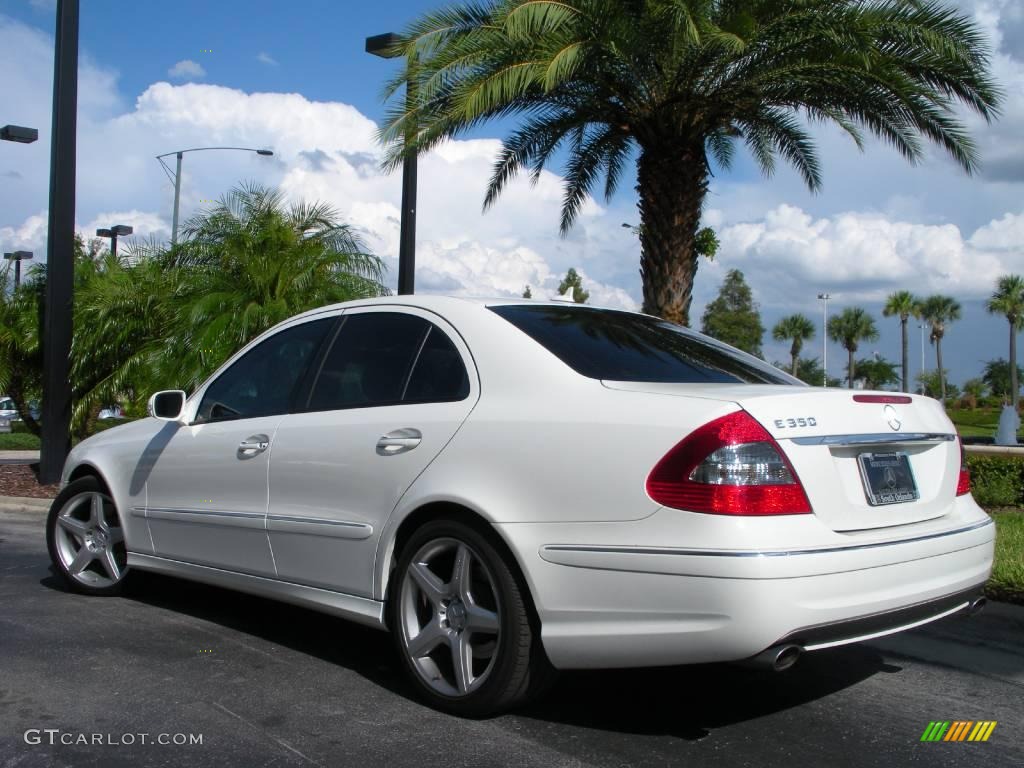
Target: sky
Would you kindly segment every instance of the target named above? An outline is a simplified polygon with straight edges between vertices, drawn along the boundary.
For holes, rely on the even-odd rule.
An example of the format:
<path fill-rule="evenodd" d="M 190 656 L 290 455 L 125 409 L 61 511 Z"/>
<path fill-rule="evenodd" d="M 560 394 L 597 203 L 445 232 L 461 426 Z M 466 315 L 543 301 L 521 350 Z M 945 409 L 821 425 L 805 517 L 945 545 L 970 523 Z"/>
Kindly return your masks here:
<path fill-rule="evenodd" d="M 391 287 L 396 283 L 401 174 L 384 175 L 374 131 L 385 110 L 380 91 L 397 64 L 364 53 L 365 36 L 397 30 L 444 0 L 405 0 L 357 3 L 346 0 L 235 0 L 126 3 L 121 0 L 87 0 L 81 18 L 76 224 L 85 235 L 113 224 L 131 224 L 139 237 L 169 240 L 173 189 L 154 156 L 190 147 L 230 145 L 274 149 L 272 159 L 241 151 L 185 154 L 182 191 L 182 220 L 245 180 L 281 188 L 289 200 L 325 200 L 362 233 L 371 249 L 386 260 Z M 1024 273 L 1024 4 L 1018 0 L 948 0 L 979 23 L 993 47 L 993 73 L 1007 96 L 1001 118 L 991 125 L 964 114 L 982 154 L 982 171 L 969 178 L 937 149 L 913 167 L 882 143 L 870 142 L 863 154 L 833 128 L 814 127 L 825 178 L 822 192 L 810 194 L 796 174 L 782 166 L 767 180 L 741 152 L 733 168 L 713 178 L 703 219 L 717 230 L 722 246 L 715 260 L 699 265 L 692 315 L 695 326 L 729 268 L 744 271 L 769 330 L 780 317 L 799 310 L 820 325 L 805 354 L 822 355 L 820 292 L 831 293 L 830 314 L 855 304 L 874 313 L 882 337 L 857 353 L 900 360 L 898 320 L 880 316 L 885 296 L 895 290 L 954 295 L 963 305 L 963 319 L 947 329 L 943 359 L 954 383 L 979 375 L 985 361 L 1007 355 L 1007 321 L 985 313 L 984 302 L 1001 273 Z M 529 283 L 535 297 L 552 296 L 569 266 L 581 272 L 594 304 L 638 310 L 641 299 L 638 241 L 624 225 L 638 223 L 634 185 L 626 182 L 612 201 L 588 200 L 576 228 L 564 239 L 557 234 L 562 170 L 554 166 L 533 188 L 523 179 L 511 185 L 491 211 L 481 213 L 484 188 L 501 138 L 513 123 L 506 120 L 449 143 L 420 158 L 416 291 L 463 295 L 514 296 Z M 41 140 L 29 146 L 0 141 L 0 249 L 46 252 L 55 0 L 0 0 L 0 122 L 38 127 Z M 774 342 L 767 333 L 763 352 L 768 360 L 788 360 L 788 344 Z M 840 376 L 846 352 L 830 343 L 827 356 L 831 375 Z M 921 369 L 920 331 L 914 327 L 911 346 L 911 375 Z M 925 341 L 926 368 L 935 368 L 934 349 Z"/>

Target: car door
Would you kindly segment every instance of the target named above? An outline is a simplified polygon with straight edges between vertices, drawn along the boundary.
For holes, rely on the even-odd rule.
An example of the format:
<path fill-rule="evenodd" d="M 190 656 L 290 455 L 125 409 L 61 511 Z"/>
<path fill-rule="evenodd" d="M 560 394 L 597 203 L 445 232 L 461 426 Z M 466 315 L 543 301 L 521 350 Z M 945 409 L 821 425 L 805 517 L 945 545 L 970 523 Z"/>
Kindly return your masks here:
<path fill-rule="evenodd" d="M 433 313 L 410 308 L 379 307 L 347 311 L 312 388 L 304 412 L 287 415 L 278 427 L 270 467 L 270 497 L 267 526 L 280 579 L 324 587 L 359 596 L 371 596 L 375 550 L 382 528 L 404 492 L 454 435 L 476 402 L 479 386 L 468 350 L 454 329 Z"/>
<path fill-rule="evenodd" d="M 174 423 L 158 448 L 147 481 L 146 511 L 156 555 L 246 573 L 274 576 L 275 571 L 266 532 L 268 462 L 278 425 L 288 412 L 327 333 L 338 320 L 334 317 L 301 322 L 287 327 L 262 340 L 229 364 L 204 390 L 188 424 Z"/>

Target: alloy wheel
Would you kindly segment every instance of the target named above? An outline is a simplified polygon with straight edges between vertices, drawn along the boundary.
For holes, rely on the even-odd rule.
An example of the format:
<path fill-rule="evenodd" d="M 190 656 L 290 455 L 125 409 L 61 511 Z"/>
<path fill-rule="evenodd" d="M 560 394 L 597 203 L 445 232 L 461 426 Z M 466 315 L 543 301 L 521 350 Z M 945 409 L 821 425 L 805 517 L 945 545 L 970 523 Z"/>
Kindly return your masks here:
<path fill-rule="evenodd" d="M 83 585 L 95 588 L 111 587 L 121 581 L 127 571 L 127 556 L 123 534 L 112 499 L 108 495 L 98 492 L 84 492 L 71 497 L 58 512 L 53 530 L 56 552 L 65 571 L 70 578 Z"/>
<path fill-rule="evenodd" d="M 401 585 L 399 611 L 401 644 L 418 676 L 435 692 L 448 697 L 463 697 L 477 690 L 486 680 L 495 666 L 501 642 L 501 604 L 496 583 L 481 557 L 467 544 L 454 538 L 438 538 L 423 544 L 409 563 Z"/>

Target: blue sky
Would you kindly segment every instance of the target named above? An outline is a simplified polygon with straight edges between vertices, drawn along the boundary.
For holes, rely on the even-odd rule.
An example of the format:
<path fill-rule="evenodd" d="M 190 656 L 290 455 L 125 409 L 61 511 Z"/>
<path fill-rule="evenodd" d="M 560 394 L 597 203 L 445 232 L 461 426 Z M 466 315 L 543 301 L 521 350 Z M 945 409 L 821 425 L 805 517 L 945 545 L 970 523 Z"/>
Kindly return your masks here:
<path fill-rule="evenodd" d="M 132 223 L 140 237 L 168 238 L 172 192 L 153 155 L 185 147 L 211 145 L 272 146 L 272 160 L 244 153 L 202 153 L 187 156 L 181 203 L 185 218 L 244 179 L 277 186 L 291 199 L 323 199 L 363 232 L 370 246 L 394 269 L 397 252 L 399 178 L 380 173 L 374 123 L 382 117 L 381 87 L 398 65 L 364 53 L 365 36 L 402 29 L 416 15 L 440 4 L 434 0 L 366 3 L 314 1 L 214 0 L 167 3 L 88 0 L 82 1 L 77 222 L 82 233 L 115 223 Z M 950 0 L 975 19 L 993 43 L 995 74 L 1008 94 L 1003 119 L 990 127 L 971 119 L 985 169 L 969 179 L 938 152 L 913 169 L 888 148 L 873 142 L 863 155 L 833 129 L 815 129 L 824 171 L 824 192 L 811 196 L 794 173 L 782 167 L 772 179 L 762 179 L 742 152 L 734 169 L 713 179 L 704 217 L 723 240 L 718 259 L 700 266 L 695 290 L 694 323 L 730 267 L 745 271 L 769 328 L 782 315 L 799 310 L 820 323 L 819 291 L 833 293 L 832 311 L 855 303 L 875 313 L 883 338 L 861 349 L 898 360 L 897 324 L 879 313 L 885 294 L 897 289 L 954 294 L 964 305 L 965 317 L 948 331 L 944 351 L 955 382 L 977 374 L 985 360 L 1006 355 L 1006 322 L 986 315 L 982 304 L 997 276 L 1006 272 L 1024 273 L 1024 4 L 1017 0 Z M 620 224 L 637 222 L 632 179 L 625 180 L 612 204 L 591 200 L 569 238 L 557 237 L 557 214 L 561 193 L 560 168 L 545 174 L 537 188 L 515 183 L 487 215 L 480 214 L 484 184 L 505 125 L 490 125 L 421 159 L 417 286 L 425 291 L 512 296 L 529 283 L 537 296 L 552 292 L 568 266 L 582 271 L 595 303 L 636 308 L 640 299 L 637 242 Z M 36 145 L 0 145 L 0 247 L 45 251 L 54 1 L 2 0 L 0 10 L 0 121 L 38 126 L 41 139 Z M 830 371 L 837 375 L 846 356 L 833 344 L 829 352 Z M 765 337 L 767 358 L 784 359 L 787 349 Z M 920 366 L 915 329 L 912 370 Z M 820 355 L 820 335 L 807 350 Z"/>

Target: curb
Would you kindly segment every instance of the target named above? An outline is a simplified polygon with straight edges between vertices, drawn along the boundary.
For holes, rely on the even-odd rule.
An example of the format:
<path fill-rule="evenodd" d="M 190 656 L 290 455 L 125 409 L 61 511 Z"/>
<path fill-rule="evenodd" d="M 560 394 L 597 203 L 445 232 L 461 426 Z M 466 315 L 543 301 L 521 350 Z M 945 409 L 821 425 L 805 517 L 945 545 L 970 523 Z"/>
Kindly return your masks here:
<path fill-rule="evenodd" d="M 53 500 L 49 499 L 28 497 L 0 496 L 0 513 L 48 512 Z"/>

